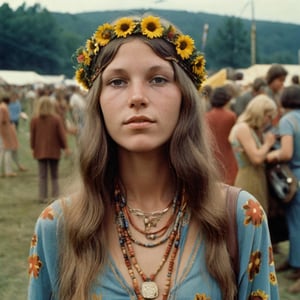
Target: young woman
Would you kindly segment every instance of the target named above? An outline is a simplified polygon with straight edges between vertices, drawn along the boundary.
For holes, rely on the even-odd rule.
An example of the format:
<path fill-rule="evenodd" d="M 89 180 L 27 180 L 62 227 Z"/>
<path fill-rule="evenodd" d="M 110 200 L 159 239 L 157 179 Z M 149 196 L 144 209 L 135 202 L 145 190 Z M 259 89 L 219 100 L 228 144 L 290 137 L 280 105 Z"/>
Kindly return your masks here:
<path fill-rule="evenodd" d="M 204 122 L 204 113 L 198 89 L 205 78 L 203 56 L 197 51 L 191 38 L 181 33 L 170 23 L 154 16 L 139 17 L 124 17 L 111 24 L 100 25 L 92 38 L 87 41 L 86 48 L 80 50 L 77 58 L 79 62 L 77 77 L 89 90 L 87 98 L 87 113 L 80 143 L 80 169 L 81 181 L 80 190 L 70 197 L 56 201 L 44 210 L 37 222 L 29 259 L 29 299 L 94 299 L 233 299 L 238 294 L 239 299 L 255 299 L 258 295 L 263 299 L 278 299 L 277 285 L 267 224 L 263 210 L 253 196 L 244 191 L 239 193 L 237 215 L 239 250 L 239 274 L 235 277 L 226 243 L 227 237 L 228 216 L 225 204 L 225 191 L 216 173 Z"/>
<path fill-rule="evenodd" d="M 280 148 L 270 152 L 267 157 L 268 161 L 272 162 L 283 161 L 289 162 L 291 169 L 300 182 L 300 86 L 295 85 L 284 88 L 281 98 L 281 106 L 285 109 L 285 113 L 282 117 L 279 122 Z M 300 293 L 300 242 L 299 238 L 300 230 L 300 193 L 299 188 L 296 194 L 286 207 L 286 212 L 290 246 L 289 247 L 289 257 L 286 263 L 279 268 L 282 270 L 286 270 L 289 268 L 295 269 L 291 275 L 291 279 L 298 279 L 289 289 L 290 292 L 296 293 Z"/>
<path fill-rule="evenodd" d="M 268 201 L 269 195 L 265 167 L 265 163 L 268 152 L 276 140 L 275 135 L 270 132 L 265 133 L 265 129 L 271 125 L 272 121 L 276 114 L 276 103 L 266 95 L 262 94 L 255 97 L 250 101 L 245 110 L 238 119 L 236 124 L 232 129 L 229 136 L 238 164 L 238 170 L 234 185 L 242 188 L 248 191 L 258 199 L 262 205 L 265 211 L 268 211 Z"/>

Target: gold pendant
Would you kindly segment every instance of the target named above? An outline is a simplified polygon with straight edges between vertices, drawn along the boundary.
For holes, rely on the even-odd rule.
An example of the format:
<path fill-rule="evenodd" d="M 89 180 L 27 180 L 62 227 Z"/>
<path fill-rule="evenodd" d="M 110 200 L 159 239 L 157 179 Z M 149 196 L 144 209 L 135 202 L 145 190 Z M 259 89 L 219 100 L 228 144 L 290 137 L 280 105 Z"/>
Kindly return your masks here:
<path fill-rule="evenodd" d="M 144 299 L 156 299 L 158 296 L 158 288 L 156 283 L 152 281 L 146 281 L 142 283 L 142 287 L 141 292 Z"/>

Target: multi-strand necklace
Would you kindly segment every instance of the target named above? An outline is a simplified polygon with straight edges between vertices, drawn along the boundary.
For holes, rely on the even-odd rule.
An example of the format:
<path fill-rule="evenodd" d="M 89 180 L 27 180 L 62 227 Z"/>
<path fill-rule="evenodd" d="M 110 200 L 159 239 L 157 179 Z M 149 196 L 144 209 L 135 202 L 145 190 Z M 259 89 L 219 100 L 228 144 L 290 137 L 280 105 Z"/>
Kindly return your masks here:
<path fill-rule="evenodd" d="M 154 243 L 144 243 L 134 238 L 130 230 L 130 224 L 132 227 L 132 220 L 129 214 L 129 210 L 127 205 L 125 196 L 121 192 L 118 186 L 115 187 L 115 200 L 116 222 L 119 238 L 119 242 L 125 263 L 129 274 L 138 300 L 150 299 L 154 299 L 158 297 L 158 287 L 155 281 L 155 279 L 169 258 L 169 262 L 165 288 L 163 292 L 162 299 L 167 299 L 170 290 L 172 273 L 173 273 L 175 258 L 178 251 L 181 234 L 181 230 L 186 210 L 186 201 L 183 193 L 177 196 L 174 202 L 174 213 L 165 226 L 163 226 L 165 235 L 162 239 Z M 133 243 L 148 248 L 155 247 L 166 242 L 167 246 L 160 263 L 155 272 L 149 276 L 144 273 L 137 260 L 134 249 Z M 152 232 L 149 233 L 147 227 L 143 230 L 134 225 L 133 227 L 146 236 L 148 234 L 155 234 Z M 140 288 L 135 271 L 139 274 L 143 282 Z M 158 216 L 165 213 L 161 211 L 159 212 L 155 212 Z M 157 232 L 161 233 L 159 229 Z"/>
<path fill-rule="evenodd" d="M 174 200 L 169 203 L 169 205 L 164 209 L 159 211 L 151 212 L 148 213 L 136 208 L 131 208 L 127 203 L 126 209 L 132 214 L 138 217 L 139 217 L 143 218 L 144 226 L 145 227 L 144 231 L 149 232 L 150 232 L 151 228 L 156 227 L 158 223 L 161 219 L 169 210 L 174 202 Z"/>

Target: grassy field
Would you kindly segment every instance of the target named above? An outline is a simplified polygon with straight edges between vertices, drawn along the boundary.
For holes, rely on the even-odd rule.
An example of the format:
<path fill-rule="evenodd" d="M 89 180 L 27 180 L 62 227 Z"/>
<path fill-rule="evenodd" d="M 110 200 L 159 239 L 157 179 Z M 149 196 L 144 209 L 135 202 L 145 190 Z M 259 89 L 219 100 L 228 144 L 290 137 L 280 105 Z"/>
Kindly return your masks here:
<path fill-rule="evenodd" d="M 12 178 L 0 178 L 0 275 L 0 300 L 25 300 L 28 280 L 27 271 L 27 259 L 30 242 L 36 220 L 46 204 L 39 204 L 38 198 L 37 162 L 33 160 L 29 146 L 28 122 L 22 120 L 18 133 L 20 145 L 19 154 L 20 161 L 28 170 L 25 172 L 17 172 L 19 176 Z M 64 187 L 64 182 L 72 170 L 73 163 L 71 159 L 62 158 L 60 162 L 60 186 Z M 69 143 L 74 146 L 74 137 L 69 137 Z"/>
<path fill-rule="evenodd" d="M 33 233 L 35 221 L 46 204 L 39 204 L 37 197 L 37 163 L 32 158 L 29 144 L 28 123 L 22 121 L 19 131 L 20 151 L 19 155 L 21 163 L 29 170 L 26 172 L 18 172 L 18 176 L 14 178 L 0 178 L 0 271 L 0 300 L 26 300 L 28 276 L 27 275 L 27 259 L 31 237 Z M 281 299 L 284 300 L 296 300 L 300 299 L 300 294 L 296 295 L 291 295 L 286 292 L 287 287 L 292 283 L 285 278 L 285 273 L 279 273 L 278 277 Z M 72 159 L 62 159 L 60 165 L 60 182 L 61 186 L 65 185 L 68 176 L 72 170 Z M 288 249 L 288 243 L 283 243 L 279 246 L 282 253 L 275 255 L 275 261 L 279 263 L 285 259 Z M 69 142 L 74 146 L 74 138 L 70 137 Z"/>

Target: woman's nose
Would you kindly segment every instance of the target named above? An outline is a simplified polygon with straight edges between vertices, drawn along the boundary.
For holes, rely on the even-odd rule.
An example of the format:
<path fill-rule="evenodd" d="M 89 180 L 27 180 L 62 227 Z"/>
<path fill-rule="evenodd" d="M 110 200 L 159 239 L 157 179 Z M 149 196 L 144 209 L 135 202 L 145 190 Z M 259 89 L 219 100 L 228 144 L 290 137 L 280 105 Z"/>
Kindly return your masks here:
<path fill-rule="evenodd" d="M 132 88 L 128 101 L 130 107 L 133 108 L 138 109 L 147 106 L 149 102 L 146 94 L 145 87 L 144 88 L 141 84 L 137 84 L 133 86 L 132 87 Z"/>

